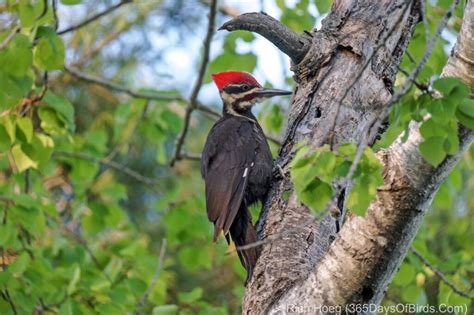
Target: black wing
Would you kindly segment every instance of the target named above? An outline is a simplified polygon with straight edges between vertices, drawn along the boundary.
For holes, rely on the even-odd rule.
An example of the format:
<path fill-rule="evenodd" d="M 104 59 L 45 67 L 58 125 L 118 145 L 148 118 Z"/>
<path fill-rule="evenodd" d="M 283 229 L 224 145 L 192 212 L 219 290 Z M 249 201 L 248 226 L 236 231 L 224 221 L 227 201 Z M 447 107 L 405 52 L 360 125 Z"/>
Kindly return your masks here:
<path fill-rule="evenodd" d="M 201 163 L 201 171 L 205 181 L 207 214 L 210 221 L 214 222 L 215 228 L 214 239 L 216 241 L 221 231 L 226 235 L 238 211 L 243 199 L 251 168 L 254 164 L 256 155 L 257 143 L 253 136 L 254 123 L 245 118 L 233 117 L 229 118 L 223 118 L 216 123 L 209 133 L 203 153 L 203 157 Z"/>

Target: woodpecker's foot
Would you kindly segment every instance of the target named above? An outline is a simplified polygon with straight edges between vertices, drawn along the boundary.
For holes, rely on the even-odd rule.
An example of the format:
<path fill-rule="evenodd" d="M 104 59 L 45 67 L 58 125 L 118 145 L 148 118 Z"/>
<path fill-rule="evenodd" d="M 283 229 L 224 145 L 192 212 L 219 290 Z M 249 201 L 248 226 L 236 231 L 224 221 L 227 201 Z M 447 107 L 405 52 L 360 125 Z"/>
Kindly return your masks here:
<path fill-rule="evenodd" d="M 277 180 L 280 180 L 286 178 L 286 176 L 282 168 L 279 164 L 275 164 L 275 166 L 273 170 L 273 178 Z"/>

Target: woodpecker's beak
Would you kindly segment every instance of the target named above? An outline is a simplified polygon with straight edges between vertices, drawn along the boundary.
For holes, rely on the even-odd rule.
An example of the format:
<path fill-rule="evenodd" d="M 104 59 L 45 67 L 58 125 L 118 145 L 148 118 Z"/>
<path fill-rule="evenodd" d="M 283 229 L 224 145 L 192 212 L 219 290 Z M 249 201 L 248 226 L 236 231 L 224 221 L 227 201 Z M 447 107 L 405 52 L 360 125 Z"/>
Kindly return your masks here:
<path fill-rule="evenodd" d="M 269 98 L 274 96 L 285 95 L 291 95 L 292 93 L 291 91 L 287 91 L 278 89 L 274 89 L 260 88 L 260 89 L 254 92 L 253 94 L 254 94 L 258 97 L 262 97 Z"/>

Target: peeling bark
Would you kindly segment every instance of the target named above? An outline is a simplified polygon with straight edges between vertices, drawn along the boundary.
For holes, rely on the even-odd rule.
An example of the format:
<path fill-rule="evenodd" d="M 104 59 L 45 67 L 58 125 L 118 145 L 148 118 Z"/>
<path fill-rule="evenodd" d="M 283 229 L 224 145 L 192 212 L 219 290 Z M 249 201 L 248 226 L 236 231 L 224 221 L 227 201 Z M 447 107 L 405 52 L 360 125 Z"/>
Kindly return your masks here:
<path fill-rule="evenodd" d="M 460 150 L 457 155 L 448 157 L 439 167 L 433 168 L 424 161 L 417 148 L 421 138 L 416 124 L 411 124 L 408 142 L 396 141 L 390 148 L 377 153 L 384 165 L 384 186 L 379 189 L 376 201 L 371 204 L 365 217 L 349 216 L 341 231 L 336 234 L 335 219 L 329 216 L 317 224 L 308 225 L 297 232 L 265 245 L 251 280 L 247 286 L 242 311 L 247 314 L 286 313 L 288 305 L 307 305 L 343 306 L 353 303 L 366 304 L 380 302 L 387 287 L 402 261 L 438 188 L 474 139 L 474 132 L 460 127 Z M 279 163 L 287 175 L 294 145 L 304 139 L 316 146 L 324 145 L 332 138 L 333 149 L 342 143 L 353 142 L 358 143 L 390 100 L 395 77 L 400 61 L 420 17 L 420 2 L 416 0 L 379 1 L 359 0 L 335 0 L 331 12 L 325 19 L 321 31 L 313 30 L 303 35 L 284 35 L 286 43 L 295 36 L 312 41 L 303 57 L 293 58 L 292 69 L 298 84 L 293 99 L 285 141 L 280 151 Z M 258 230 L 261 238 L 301 225 L 311 217 L 310 211 L 297 201 L 289 176 L 274 183 L 259 221 Z M 459 76 L 473 87 L 474 34 L 474 5 L 468 0 L 461 34 L 442 75 Z M 230 21 L 228 30 L 239 29 L 240 24 Z M 278 39 L 262 34 L 280 48 Z M 242 29 L 257 30 L 248 23 Z M 284 192 L 290 192 L 290 198 L 283 198 Z M 297 46 L 304 50 L 306 45 Z M 375 139 L 367 139 L 370 144 Z M 318 313 L 313 308 L 310 313 Z"/>

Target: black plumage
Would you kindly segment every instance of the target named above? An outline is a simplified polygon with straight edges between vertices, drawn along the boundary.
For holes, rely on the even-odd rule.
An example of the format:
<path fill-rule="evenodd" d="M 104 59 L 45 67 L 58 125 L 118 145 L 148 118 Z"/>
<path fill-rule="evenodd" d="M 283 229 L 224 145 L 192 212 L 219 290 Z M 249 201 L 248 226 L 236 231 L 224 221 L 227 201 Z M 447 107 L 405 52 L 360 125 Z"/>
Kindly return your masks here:
<path fill-rule="evenodd" d="M 226 113 L 212 128 L 208 136 L 203 152 L 201 164 L 202 175 L 205 181 L 206 191 L 206 201 L 208 218 L 215 224 L 214 240 L 216 241 L 222 230 L 225 235 L 230 234 L 237 247 L 257 242 L 257 237 L 248 207 L 258 201 L 264 201 L 270 185 L 273 166 L 272 156 L 263 131 L 253 114 L 249 109 L 236 115 Z M 238 251 L 241 262 L 247 271 L 247 280 L 251 277 L 253 269 L 259 255 L 260 247 L 254 247 L 244 250 Z"/>
<path fill-rule="evenodd" d="M 258 241 L 257 236 L 248 207 L 260 200 L 263 204 L 270 187 L 273 167 L 272 155 L 264 133 L 256 118 L 251 111 L 252 106 L 263 99 L 279 95 L 288 95 L 292 92 L 276 89 L 264 88 L 250 74 L 243 72 L 229 71 L 211 75 L 224 102 L 223 111 L 223 117 L 216 122 L 209 134 L 203 152 L 201 160 L 201 171 L 205 182 L 207 214 L 210 221 L 214 223 L 214 242 L 218 238 L 222 231 L 229 243 L 229 233 L 238 250 L 238 255 L 242 264 L 247 270 L 247 282 L 251 277 L 260 252 L 260 246 L 252 246 L 246 249 L 238 249 L 240 247 L 254 243 Z"/>

